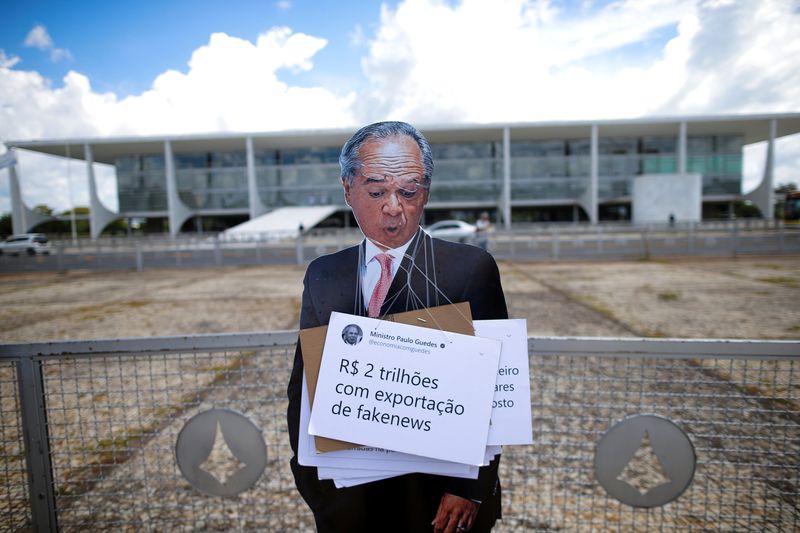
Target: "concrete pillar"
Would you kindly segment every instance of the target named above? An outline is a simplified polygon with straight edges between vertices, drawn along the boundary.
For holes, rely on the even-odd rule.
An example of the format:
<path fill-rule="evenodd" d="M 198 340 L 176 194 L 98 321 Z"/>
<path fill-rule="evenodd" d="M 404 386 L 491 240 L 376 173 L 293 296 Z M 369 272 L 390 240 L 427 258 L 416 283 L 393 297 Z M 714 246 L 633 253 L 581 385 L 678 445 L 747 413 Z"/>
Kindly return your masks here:
<path fill-rule="evenodd" d="M 164 147 L 165 169 L 166 176 L 169 227 L 170 234 L 173 238 L 179 233 L 182 225 L 187 219 L 191 217 L 191 212 L 180 199 L 178 192 L 174 160 L 171 143 L 169 140 L 164 140 Z"/>
<path fill-rule="evenodd" d="M 744 197 L 753 202 L 760 210 L 764 219 L 769 220 L 774 220 L 774 148 L 777 129 L 777 120 L 772 118 L 769 122 L 769 134 L 764 172 L 762 180 L 758 187 Z"/>
<path fill-rule="evenodd" d="M 502 208 L 504 227 L 507 231 L 511 229 L 511 171 L 510 148 L 510 128 L 506 126 L 503 130 L 503 177 L 502 202 Z"/>
<path fill-rule="evenodd" d="M 590 131 L 590 173 L 588 177 L 588 183 L 586 188 L 578 200 L 578 204 L 585 210 L 591 224 L 597 224 L 598 220 L 598 186 L 599 176 L 598 135 L 598 129 L 597 125 L 592 125 Z"/>
<path fill-rule="evenodd" d="M 763 199 L 764 207 L 762 210 L 765 219 L 770 220 L 774 219 L 774 161 L 775 143 L 777 128 L 777 119 L 771 119 L 769 125 L 769 136 L 763 181 L 766 185 L 763 190 L 764 200 Z"/>
<path fill-rule="evenodd" d="M 267 212 L 267 208 L 262 203 L 258 190 L 254 155 L 253 140 L 251 136 L 246 137 L 246 157 L 249 204 L 249 214 L 251 220 Z"/>
<path fill-rule="evenodd" d="M 18 178 L 15 164 L 9 167 L 10 191 L 12 210 L 12 225 L 13 233 L 20 234 L 26 232 L 25 207 L 22 199 L 21 190 Z"/>
<path fill-rule="evenodd" d="M 680 176 L 686 174 L 687 164 L 687 122 L 682 121 L 679 127 L 677 163 L 677 172 Z"/>
<path fill-rule="evenodd" d="M 8 166 L 10 182 L 10 192 L 12 208 L 12 231 L 16 234 L 26 233 L 27 232 L 41 222 L 49 219 L 50 217 L 27 207 L 22 198 L 21 187 L 17 171 L 16 159 L 14 164 Z"/>
<path fill-rule="evenodd" d="M 88 144 L 84 144 L 84 154 L 87 166 L 87 174 L 90 204 L 90 235 L 92 240 L 96 240 L 100 235 L 102 231 L 109 223 L 118 218 L 118 214 L 111 211 L 102 204 L 97 191 L 93 165 L 93 155 L 91 146 Z"/>
<path fill-rule="evenodd" d="M 591 224 L 598 224 L 598 188 L 599 176 L 598 133 L 598 126 L 595 124 L 591 126 L 590 135 L 590 170 L 589 181 L 586 189 L 579 199 L 579 203 L 586 211 Z"/>

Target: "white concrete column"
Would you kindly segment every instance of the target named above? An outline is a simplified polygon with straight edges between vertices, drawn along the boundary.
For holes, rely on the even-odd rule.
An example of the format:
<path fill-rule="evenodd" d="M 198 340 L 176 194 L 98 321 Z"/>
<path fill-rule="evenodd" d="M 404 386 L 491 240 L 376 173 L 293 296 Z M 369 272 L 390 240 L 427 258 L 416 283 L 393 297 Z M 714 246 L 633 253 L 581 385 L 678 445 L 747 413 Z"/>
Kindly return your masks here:
<path fill-rule="evenodd" d="M 761 211 L 765 220 L 774 220 L 774 150 L 775 140 L 777 132 L 777 120 L 772 118 L 769 122 L 769 133 L 766 158 L 763 177 L 761 182 L 756 189 L 755 189 L 744 197 L 752 201 Z"/>
<path fill-rule="evenodd" d="M 766 206 L 768 207 L 766 217 L 769 221 L 774 218 L 774 163 L 775 141 L 777 134 L 777 119 L 771 119 L 769 127 L 769 137 L 766 162 L 765 161 L 764 181 L 767 182 L 766 193 Z"/>
<path fill-rule="evenodd" d="M 510 127 L 504 127 L 503 132 L 503 177 L 502 200 L 502 208 L 504 227 L 507 231 L 511 229 L 511 171 L 510 148 Z"/>
<path fill-rule="evenodd" d="M 16 155 L 13 153 L 14 163 L 8 166 L 10 182 L 10 192 L 12 208 L 12 231 L 16 234 L 27 232 L 38 224 L 50 218 L 50 217 L 27 207 L 22 198 L 21 187 L 17 171 Z"/>
<path fill-rule="evenodd" d="M 12 229 L 14 234 L 26 233 L 26 228 L 25 213 L 26 209 L 22 199 L 21 190 L 16 168 L 16 164 L 8 166 L 10 185 L 10 192 L 12 208 Z"/>
<path fill-rule="evenodd" d="M 248 186 L 249 208 L 249 214 L 251 220 L 263 214 L 268 211 L 261 201 L 258 191 L 257 180 L 255 165 L 253 142 L 252 136 L 246 136 L 246 154 L 247 176 Z"/>
<path fill-rule="evenodd" d="M 169 227 L 170 234 L 173 238 L 178 234 L 183 223 L 191 216 L 191 212 L 180 199 L 178 191 L 175 171 L 174 160 L 171 143 L 169 140 L 164 140 L 164 147 L 165 170 L 166 178 Z"/>
<path fill-rule="evenodd" d="M 775 143 L 777 127 L 777 123 L 776 119 L 771 119 L 769 125 L 769 135 L 763 180 L 765 186 L 763 191 L 764 201 L 763 199 L 764 207 L 762 213 L 765 219 L 770 220 L 774 219 L 774 161 Z"/>
<path fill-rule="evenodd" d="M 100 235 L 102 231 L 109 223 L 118 218 L 118 214 L 111 211 L 104 206 L 101 201 L 97 192 L 93 163 L 93 154 L 91 145 L 85 143 L 84 148 L 84 154 L 87 166 L 87 176 L 89 192 L 90 206 L 90 235 L 92 240 L 96 240 Z"/>
<path fill-rule="evenodd" d="M 591 224 L 597 224 L 598 220 L 598 209 L 599 155 L 598 126 L 594 123 L 591 128 L 590 162 L 591 166 L 590 173 L 588 202 L 589 211 L 588 213 Z"/>
<path fill-rule="evenodd" d="M 679 126 L 677 164 L 677 172 L 680 176 L 686 174 L 687 160 L 687 123 L 683 120 Z"/>

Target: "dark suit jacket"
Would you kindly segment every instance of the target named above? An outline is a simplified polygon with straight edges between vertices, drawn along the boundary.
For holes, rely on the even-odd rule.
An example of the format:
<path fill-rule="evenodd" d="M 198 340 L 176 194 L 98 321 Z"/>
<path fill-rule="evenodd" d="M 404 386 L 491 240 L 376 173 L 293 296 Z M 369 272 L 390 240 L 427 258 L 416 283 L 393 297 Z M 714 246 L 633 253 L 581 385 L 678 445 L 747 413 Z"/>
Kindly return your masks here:
<path fill-rule="evenodd" d="M 394 531 L 408 533 L 433 530 L 430 526 L 444 492 L 482 502 L 473 532 L 488 531 L 500 515 L 500 488 L 497 474 L 499 456 L 489 465 L 480 469 L 477 481 L 424 474 L 411 474 L 349 488 L 336 489 L 332 482 L 318 480 L 316 468 L 300 466 L 297 462 L 297 449 L 303 365 L 299 341 L 288 389 L 289 405 L 287 414 L 291 446 L 294 452 L 291 464 L 297 488 L 314 513 L 318 532 L 359 532 Z M 420 230 L 409 247 L 390 288 L 382 313 L 389 314 L 414 309 L 470 301 L 473 319 L 506 319 L 508 315 L 496 263 L 490 255 L 476 247 L 433 239 Z M 360 290 L 359 252 L 364 243 L 317 259 L 308 266 L 305 277 L 300 322 L 301 330 L 327 324 L 332 311 L 366 315 Z"/>

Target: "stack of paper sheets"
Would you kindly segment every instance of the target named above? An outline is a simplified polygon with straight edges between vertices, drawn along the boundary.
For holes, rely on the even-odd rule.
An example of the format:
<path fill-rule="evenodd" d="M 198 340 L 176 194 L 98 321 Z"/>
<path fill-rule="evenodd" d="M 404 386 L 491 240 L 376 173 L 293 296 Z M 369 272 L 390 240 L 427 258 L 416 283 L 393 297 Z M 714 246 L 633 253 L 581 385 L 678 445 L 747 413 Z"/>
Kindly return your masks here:
<path fill-rule="evenodd" d="M 306 373 L 302 395 L 298 460 L 301 465 L 317 467 L 319 479 L 332 479 L 339 488 L 415 472 L 476 479 L 479 467 L 488 464 L 504 445 L 532 443 L 526 324 L 524 320 L 473 321 L 449 328 L 464 331 L 474 328 L 475 336 L 438 329 L 444 313 L 457 321 L 466 304 L 437 307 L 438 314 L 423 309 L 423 318 L 415 317 L 424 327 L 333 312 L 327 330 L 319 331 L 315 343 L 301 336 Z M 325 337 L 320 361 L 318 351 L 322 333 Z"/>

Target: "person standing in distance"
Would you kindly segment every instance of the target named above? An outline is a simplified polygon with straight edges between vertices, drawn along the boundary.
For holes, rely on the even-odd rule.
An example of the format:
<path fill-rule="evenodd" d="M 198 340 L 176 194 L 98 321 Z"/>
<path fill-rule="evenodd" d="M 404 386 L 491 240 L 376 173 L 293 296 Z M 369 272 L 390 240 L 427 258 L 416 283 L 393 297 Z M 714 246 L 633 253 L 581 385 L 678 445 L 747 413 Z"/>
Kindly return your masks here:
<path fill-rule="evenodd" d="M 484 250 L 488 250 L 488 233 L 491 225 L 488 212 L 483 211 L 476 222 L 476 245 Z"/>
<path fill-rule="evenodd" d="M 417 129 L 404 122 L 381 122 L 362 127 L 344 144 L 340 157 L 341 175 L 344 197 L 366 238 L 358 245 L 316 259 L 308 266 L 304 280 L 300 322 L 302 329 L 328 324 L 332 311 L 379 318 L 388 314 L 464 301 L 469 301 L 473 319 L 506 319 L 508 315 L 497 266 L 491 255 L 475 247 L 431 238 L 419 226 L 428 197 L 434 167 L 429 143 Z M 489 532 L 500 515 L 499 455 L 487 466 L 480 468 L 477 480 L 425 474 L 409 474 L 338 490 L 330 480 L 319 480 L 316 468 L 298 465 L 297 448 L 303 367 L 301 347 L 298 341 L 287 393 L 289 400 L 287 419 L 293 456 L 290 462 L 298 491 L 312 510 L 318 532 L 460 533 L 464 531 Z"/>

